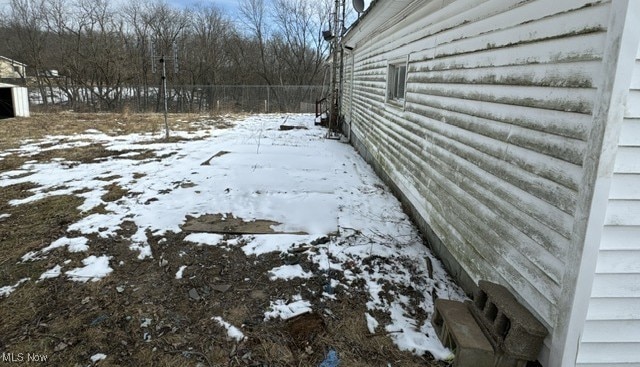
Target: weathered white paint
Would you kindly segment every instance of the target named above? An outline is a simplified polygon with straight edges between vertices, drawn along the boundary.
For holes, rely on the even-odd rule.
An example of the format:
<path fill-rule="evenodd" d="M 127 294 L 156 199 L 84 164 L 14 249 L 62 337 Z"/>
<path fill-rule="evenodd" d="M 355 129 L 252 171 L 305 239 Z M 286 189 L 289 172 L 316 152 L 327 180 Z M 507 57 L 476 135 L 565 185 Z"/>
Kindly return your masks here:
<path fill-rule="evenodd" d="M 587 310 L 592 283 L 595 293 L 635 290 L 629 283 L 638 267 L 631 260 L 615 262 L 621 256 L 635 254 L 636 246 L 619 240 L 634 235 L 640 239 L 640 224 L 625 219 L 625 212 L 640 216 L 636 201 L 640 196 L 640 144 L 640 120 L 635 107 L 620 108 L 628 95 L 633 104 L 634 86 L 640 84 L 639 70 L 632 71 L 637 50 L 621 45 L 620 39 L 637 39 L 625 25 L 629 0 L 536 0 L 378 1 L 368 14 L 345 36 L 346 45 L 353 47 L 347 101 L 349 113 L 345 115 L 356 143 L 394 184 L 414 210 L 444 244 L 449 254 L 473 280 L 487 279 L 507 285 L 548 327 L 552 333 L 540 358 L 550 366 L 574 365 L 583 327 L 587 336 L 582 363 L 595 363 L 587 349 L 595 342 L 598 330 L 614 330 L 604 322 L 583 326 L 587 315 L 601 317 L 614 313 L 604 307 L 618 307 L 621 315 L 634 315 L 634 302 L 593 302 L 596 308 Z M 385 96 L 388 62 L 410 56 L 404 109 L 387 102 Z M 594 277 L 594 272 L 611 267 L 625 272 L 625 285 L 612 285 L 610 276 Z M 618 348 L 637 334 L 630 333 L 611 348 Z M 598 259 L 598 247 L 604 250 Z"/>
<path fill-rule="evenodd" d="M 12 99 L 13 115 L 16 117 L 30 117 L 29 108 L 28 92 L 27 88 L 4 83 L 0 83 L 0 88 L 6 89 L 10 89 L 11 99 Z"/>
<path fill-rule="evenodd" d="M 29 108 L 28 89 L 24 87 L 13 87 L 12 90 L 12 96 L 14 107 L 16 117 L 29 117 L 30 115 Z"/>
<path fill-rule="evenodd" d="M 20 78 L 24 78 L 26 74 L 25 73 L 26 64 L 7 58 L 3 56 L 0 56 L 0 78 L 13 78 L 15 79 Z"/>
<path fill-rule="evenodd" d="M 622 35 L 624 44 L 620 52 L 620 62 L 625 63 L 618 67 L 617 75 L 627 77 L 628 91 L 621 130 L 617 143 L 617 150 L 606 208 L 600 209 L 607 211 L 600 239 L 594 278 L 583 331 L 575 364 L 582 367 L 591 366 L 640 365 L 640 162 L 640 86 L 640 3 L 636 1 L 628 1 L 627 26 Z"/>

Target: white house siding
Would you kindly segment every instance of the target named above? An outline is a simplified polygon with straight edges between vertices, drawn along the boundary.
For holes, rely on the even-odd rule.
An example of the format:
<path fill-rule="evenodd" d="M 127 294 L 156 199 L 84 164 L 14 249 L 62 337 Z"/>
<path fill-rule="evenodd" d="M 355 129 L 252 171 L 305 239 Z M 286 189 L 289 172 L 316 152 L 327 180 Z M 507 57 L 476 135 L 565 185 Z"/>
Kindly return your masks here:
<path fill-rule="evenodd" d="M 352 107 L 351 98 L 353 91 L 352 85 L 353 73 L 353 58 L 351 53 L 345 50 L 343 57 L 343 80 L 341 96 L 343 96 L 341 102 L 341 108 L 342 114 L 345 119 L 349 119 L 352 111 Z M 349 125 L 345 126 L 346 133 L 348 136 L 348 126 Z"/>
<path fill-rule="evenodd" d="M 27 65 L 21 63 L 2 56 L 0 56 L 0 78 L 12 78 L 10 79 L 23 78 L 25 75 L 25 66 Z"/>
<path fill-rule="evenodd" d="M 596 268 L 595 276 L 585 324 L 577 360 L 579 366 L 640 366 L 640 49 L 639 47 L 634 67 L 614 165 L 614 169 Z M 635 22 L 640 23 L 640 11 L 637 10 Z"/>
<path fill-rule="evenodd" d="M 510 286 L 524 303 L 552 330 L 555 324 L 563 285 L 567 253 L 580 250 L 572 247 L 574 221 L 584 175 L 583 162 L 593 120 L 594 105 L 601 79 L 602 62 L 611 2 L 588 0 L 473 0 L 439 1 L 404 1 L 406 10 L 401 16 L 377 23 L 379 29 L 374 34 L 354 29 L 346 39 L 347 46 L 354 47 L 354 67 L 351 127 L 354 139 L 394 183 L 473 280 L 486 279 Z M 405 106 L 400 107 L 387 103 L 385 96 L 388 62 L 409 56 Z M 382 8 L 377 15 L 374 8 L 366 17 L 382 16 Z"/>
<path fill-rule="evenodd" d="M 423 208 L 429 224 L 473 279 L 488 279 L 512 286 L 517 292 L 548 325 L 553 325 L 563 272 L 564 256 L 569 246 L 585 145 L 588 136 L 606 32 L 608 3 L 587 0 L 493 1 L 472 1 L 464 0 L 439 8 L 441 1 L 426 2 L 411 15 L 384 32 L 357 45 L 355 51 L 352 131 L 416 205 Z M 387 61 L 410 54 L 405 110 L 385 103 Z"/>

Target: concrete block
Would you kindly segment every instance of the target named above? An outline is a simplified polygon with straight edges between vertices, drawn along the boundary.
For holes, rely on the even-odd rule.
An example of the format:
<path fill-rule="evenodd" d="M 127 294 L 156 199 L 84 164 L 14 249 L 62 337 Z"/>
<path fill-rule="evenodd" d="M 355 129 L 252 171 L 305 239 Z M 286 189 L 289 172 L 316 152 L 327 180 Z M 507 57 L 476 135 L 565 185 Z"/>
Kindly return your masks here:
<path fill-rule="evenodd" d="M 478 289 L 474 295 L 474 301 L 468 304 L 472 314 L 498 354 L 505 354 L 505 360 L 524 361 L 536 359 L 542 347 L 544 339 L 548 333 L 543 324 L 538 321 L 534 315 L 518 302 L 508 289 L 501 285 L 481 280 Z M 505 367 L 512 365 L 506 362 Z"/>
<path fill-rule="evenodd" d="M 435 300 L 435 310 L 432 320 L 432 324 L 438 335 L 438 336 L 445 346 L 452 350 L 455 356 L 453 367 L 494 367 L 494 351 L 491 344 L 483 332 L 470 312 L 466 304 L 460 302 L 442 299 Z"/>

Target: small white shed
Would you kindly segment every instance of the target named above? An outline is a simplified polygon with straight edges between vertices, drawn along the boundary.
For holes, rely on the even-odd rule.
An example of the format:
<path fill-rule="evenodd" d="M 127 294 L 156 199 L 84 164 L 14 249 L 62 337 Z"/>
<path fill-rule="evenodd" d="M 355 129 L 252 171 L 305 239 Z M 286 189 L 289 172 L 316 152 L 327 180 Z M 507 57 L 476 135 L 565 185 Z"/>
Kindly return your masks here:
<path fill-rule="evenodd" d="M 8 84 L 0 83 L 0 118 L 21 117 L 29 117 L 29 107 L 28 92 L 27 88 Z"/>

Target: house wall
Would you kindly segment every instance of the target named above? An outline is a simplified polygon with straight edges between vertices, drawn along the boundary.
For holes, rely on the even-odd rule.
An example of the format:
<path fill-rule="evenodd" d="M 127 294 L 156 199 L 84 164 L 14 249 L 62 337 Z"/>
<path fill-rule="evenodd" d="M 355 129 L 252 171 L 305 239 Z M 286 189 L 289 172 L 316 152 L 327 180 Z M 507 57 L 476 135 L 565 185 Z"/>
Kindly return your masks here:
<path fill-rule="evenodd" d="M 340 95 L 342 96 L 341 103 L 341 108 L 343 119 L 349 120 L 353 110 L 352 100 L 353 90 L 353 53 L 345 49 L 343 56 L 343 80 L 342 89 Z M 349 128 L 348 124 L 343 124 L 343 131 L 347 137 L 349 135 Z"/>
<path fill-rule="evenodd" d="M 634 44 L 635 61 L 631 67 L 631 75 L 623 121 L 617 141 L 617 150 L 613 166 L 613 172 L 597 259 L 590 299 L 577 359 L 577 366 L 621 366 L 640 365 L 640 48 L 638 44 L 640 29 L 640 4 L 631 3 L 632 11 L 629 15 L 629 24 L 635 25 L 631 33 L 637 35 L 629 42 Z M 624 80 L 629 85 L 628 75 Z"/>
<path fill-rule="evenodd" d="M 24 70 L 24 66 L 19 64 L 14 64 L 12 65 L 10 61 L 4 59 L 0 59 L 0 78 L 21 78 L 25 76 Z M 17 67 L 20 69 L 20 73 L 16 72 L 15 67 Z"/>
<path fill-rule="evenodd" d="M 354 144 L 382 175 L 390 181 L 418 222 L 426 224 L 424 231 L 445 263 L 466 284 L 485 279 L 506 285 L 557 336 L 556 326 L 563 323 L 570 309 L 576 278 L 574 254 L 581 254 L 585 233 L 585 222 L 593 188 L 590 178 L 593 173 L 587 152 L 598 136 L 590 133 L 597 122 L 594 112 L 603 78 L 603 61 L 611 5 L 610 1 L 576 0 L 475 0 L 439 1 L 404 1 L 405 11 L 391 18 L 377 21 L 395 2 L 380 2 L 344 40 L 354 54 L 352 96 L 345 96 L 352 113 L 346 114 Z M 386 100 L 388 62 L 407 57 L 409 57 L 405 104 L 395 105 Z M 541 360 L 547 360 L 554 341 L 549 337 Z"/>

